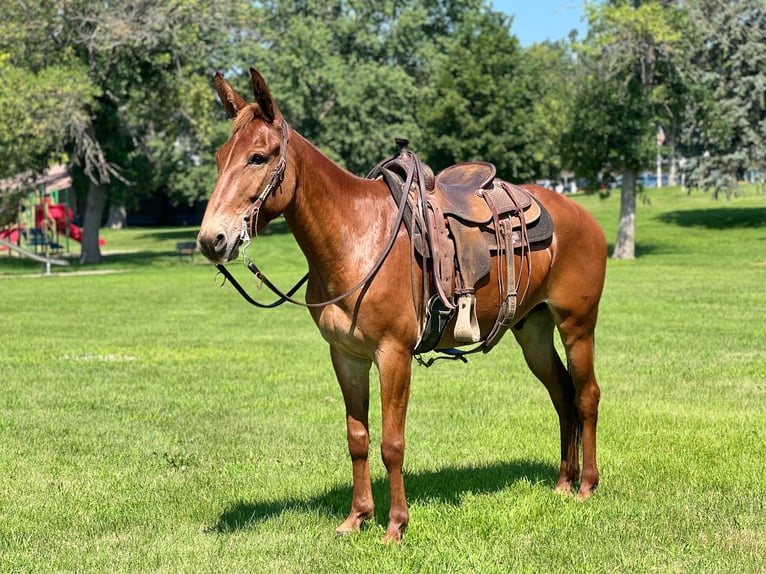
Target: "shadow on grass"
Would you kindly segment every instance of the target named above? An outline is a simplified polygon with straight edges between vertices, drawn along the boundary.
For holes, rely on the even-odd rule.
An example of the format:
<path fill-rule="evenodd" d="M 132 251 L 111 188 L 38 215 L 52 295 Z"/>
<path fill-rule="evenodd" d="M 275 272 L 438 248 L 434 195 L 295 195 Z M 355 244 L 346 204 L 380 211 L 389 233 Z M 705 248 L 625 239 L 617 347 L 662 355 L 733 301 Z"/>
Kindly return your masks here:
<path fill-rule="evenodd" d="M 195 241 L 199 230 L 199 227 L 190 227 L 183 229 L 148 229 L 147 232 L 137 236 L 138 239 L 146 240 L 167 241 L 186 241 L 188 242 Z"/>
<path fill-rule="evenodd" d="M 142 267 L 157 264 L 179 264 L 202 263 L 206 262 L 205 258 L 200 254 L 196 253 L 193 258 L 189 255 L 179 255 L 175 250 L 168 250 L 164 251 L 143 251 L 120 253 L 107 253 L 104 255 L 102 265 L 112 265 L 132 267 Z"/>
<path fill-rule="evenodd" d="M 170 229 L 154 228 L 147 228 L 147 232 L 137 236 L 140 239 L 144 240 L 167 241 L 195 241 L 200 228 L 199 226 L 190 226 L 187 228 L 174 228 Z M 260 234 L 266 235 L 271 234 L 289 234 L 291 232 L 284 218 L 280 216 L 268 223 L 268 225 Z"/>
<path fill-rule="evenodd" d="M 637 242 L 635 246 L 635 257 L 638 258 L 658 253 L 668 251 L 656 245 Z M 608 242 L 608 254 L 610 258 L 614 251 L 615 244 L 612 242 Z"/>
<path fill-rule="evenodd" d="M 686 210 L 672 211 L 659 216 L 659 221 L 684 227 L 702 227 L 719 230 L 735 228 L 757 228 L 766 227 L 766 208 L 762 207 L 745 208 L 722 207 L 711 209 Z"/>
<path fill-rule="evenodd" d="M 516 461 L 486 466 L 453 468 L 405 475 L 405 487 L 410 500 L 434 500 L 454 506 L 459 506 L 463 493 L 483 494 L 497 492 L 521 480 L 544 483 L 553 488 L 558 477 L 558 467 L 525 461 Z M 287 510 L 295 509 L 300 511 L 313 510 L 335 516 L 339 525 L 344 520 L 350 508 L 352 497 L 351 478 L 349 474 L 349 486 L 337 487 L 320 495 L 309 498 L 289 498 L 273 501 L 238 501 L 225 510 L 214 525 L 208 528 L 207 532 L 224 533 L 245 529 L 252 525 L 278 516 Z M 376 502 L 375 519 L 379 524 L 386 524 L 389 502 L 388 483 L 386 479 L 377 479 L 372 484 L 373 495 Z"/>

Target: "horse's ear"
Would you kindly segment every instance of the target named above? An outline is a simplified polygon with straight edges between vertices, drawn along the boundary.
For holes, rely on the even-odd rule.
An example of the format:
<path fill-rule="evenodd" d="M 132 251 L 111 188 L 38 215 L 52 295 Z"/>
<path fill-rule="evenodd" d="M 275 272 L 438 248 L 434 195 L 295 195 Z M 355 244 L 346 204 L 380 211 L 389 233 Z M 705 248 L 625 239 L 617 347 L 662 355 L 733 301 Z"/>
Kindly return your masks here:
<path fill-rule="evenodd" d="M 233 89 L 229 83 L 220 72 L 216 72 L 214 79 L 214 83 L 224 108 L 230 118 L 235 118 L 240 110 L 247 106 L 247 102 Z"/>
<path fill-rule="evenodd" d="M 271 95 L 269 90 L 263 77 L 256 69 L 251 67 L 250 70 L 252 87 L 255 98 L 267 120 L 272 124 L 275 119 L 281 115 L 279 110 L 274 100 Z"/>

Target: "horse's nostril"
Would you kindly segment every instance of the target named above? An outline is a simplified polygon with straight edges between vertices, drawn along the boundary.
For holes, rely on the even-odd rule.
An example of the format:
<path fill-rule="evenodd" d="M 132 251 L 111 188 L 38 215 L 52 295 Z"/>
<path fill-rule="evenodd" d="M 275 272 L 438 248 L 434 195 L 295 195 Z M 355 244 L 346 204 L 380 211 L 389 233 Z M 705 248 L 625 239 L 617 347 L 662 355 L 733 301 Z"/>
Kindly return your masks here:
<path fill-rule="evenodd" d="M 226 237 L 223 233 L 219 233 L 216 237 L 215 241 L 214 246 L 215 251 L 220 254 L 226 250 L 227 244 Z"/>

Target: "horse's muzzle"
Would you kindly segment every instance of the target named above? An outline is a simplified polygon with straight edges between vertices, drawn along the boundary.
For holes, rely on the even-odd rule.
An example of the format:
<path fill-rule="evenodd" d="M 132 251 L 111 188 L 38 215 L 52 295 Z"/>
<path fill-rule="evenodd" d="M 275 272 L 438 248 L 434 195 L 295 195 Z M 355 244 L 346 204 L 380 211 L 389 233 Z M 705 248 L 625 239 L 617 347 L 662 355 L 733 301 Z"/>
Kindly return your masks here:
<path fill-rule="evenodd" d="M 227 237 L 227 234 L 222 230 L 215 232 L 208 232 L 201 230 L 197 238 L 200 251 L 205 257 L 213 263 L 226 263 L 236 258 L 238 254 L 238 248 L 240 243 L 239 236 Z"/>

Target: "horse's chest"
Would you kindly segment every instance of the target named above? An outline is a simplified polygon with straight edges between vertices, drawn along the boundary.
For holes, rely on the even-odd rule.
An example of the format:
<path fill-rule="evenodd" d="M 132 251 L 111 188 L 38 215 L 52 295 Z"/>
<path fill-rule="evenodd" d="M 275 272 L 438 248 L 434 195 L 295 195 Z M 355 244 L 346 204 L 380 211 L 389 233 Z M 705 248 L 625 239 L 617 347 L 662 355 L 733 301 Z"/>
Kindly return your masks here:
<path fill-rule="evenodd" d="M 354 324 L 353 317 L 340 308 L 330 305 L 313 314 L 314 319 L 323 338 L 332 346 L 349 354 L 363 356 L 368 355 L 365 343 L 365 337 L 358 325 Z"/>

